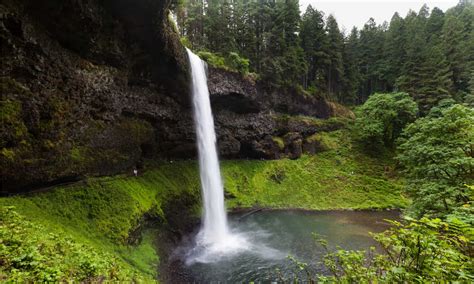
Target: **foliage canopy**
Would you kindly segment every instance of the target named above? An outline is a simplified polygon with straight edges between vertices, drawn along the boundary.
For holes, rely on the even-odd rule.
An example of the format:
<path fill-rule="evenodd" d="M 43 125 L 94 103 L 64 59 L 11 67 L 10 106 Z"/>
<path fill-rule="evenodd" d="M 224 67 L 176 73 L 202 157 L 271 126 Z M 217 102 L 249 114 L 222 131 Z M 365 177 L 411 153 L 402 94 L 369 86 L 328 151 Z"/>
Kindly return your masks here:
<path fill-rule="evenodd" d="M 356 121 L 354 126 L 357 138 L 368 146 L 392 146 L 395 140 L 401 133 L 405 125 L 415 120 L 418 109 L 417 105 L 411 97 L 406 93 L 394 93 L 392 94 L 374 94 L 361 106 L 356 111 Z"/>

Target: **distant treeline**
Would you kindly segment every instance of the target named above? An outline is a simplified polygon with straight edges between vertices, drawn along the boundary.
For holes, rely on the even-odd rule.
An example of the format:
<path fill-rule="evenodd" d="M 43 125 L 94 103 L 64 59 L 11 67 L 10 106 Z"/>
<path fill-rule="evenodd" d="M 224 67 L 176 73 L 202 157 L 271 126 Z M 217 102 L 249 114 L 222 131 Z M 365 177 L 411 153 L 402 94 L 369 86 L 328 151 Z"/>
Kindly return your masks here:
<path fill-rule="evenodd" d="M 360 31 L 355 27 L 347 33 L 341 31 L 335 18 L 309 6 L 301 16 L 298 0 L 179 0 L 174 5 L 183 42 L 196 51 L 208 51 L 225 58 L 231 53 L 250 60 L 250 71 L 258 74 L 260 78 L 271 84 L 283 86 L 300 86 L 309 93 L 322 96 L 348 104 L 356 104 L 364 102 L 370 94 L 377 92 L 406 91 L 420 103 L 420 110 L 425 111 L 442 99 L 450 97 L 461 102 L 474 103 L 474 6 L 467 0 L 461 0 L 458 5 L 444 12 L 436 7 L 431 10 L 425 5 L 417 12 L 411 11 L 403 18 L 396 12 L 389 23 L 377 24 L 371 17 Z"/>

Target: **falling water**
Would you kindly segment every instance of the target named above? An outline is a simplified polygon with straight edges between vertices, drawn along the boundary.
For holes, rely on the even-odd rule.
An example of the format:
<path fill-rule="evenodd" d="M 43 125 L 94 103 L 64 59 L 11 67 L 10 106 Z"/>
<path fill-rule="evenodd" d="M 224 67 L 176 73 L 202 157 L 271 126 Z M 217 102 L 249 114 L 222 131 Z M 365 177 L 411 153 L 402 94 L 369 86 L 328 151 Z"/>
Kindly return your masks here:
<path fill-rule="evenodd" d="M 199 236 L 204 243 L 213 243 L 218 242 L 228 235 L 227 217 L 224 206 L 224 199 L 223 188 L 216 148 L 216 138 L 207 82 L 205 63 L 196 55 L 189 50 L 187 50 L 190 62 L 192 75 L 192 90 L 194 111 L 199 159 L 201 185 L 202 189 L 204 210 L 203 219 L 203 225 Z"/>
<path fill-rule="evenodd" d="M 247 233 L 229 229 L 224 203 L 224 198 L 223 185 L 221 177 L 216 147 L 216 138 L 207 82 L 205 63 L 196 55 L 188 49 L 187 51 L 191 68 L 193 105 L 197 139 L 201 184 L 202 190 L 203 208 L 202 225 L 199 232 L 196 237 L 194 247 L 189 250 L 186 254 L 186 263 L 191 264 L 198 262 L 206 263 L 219 261 L 224 257 L 232 256 L 245 251 L 262 251 L 262 247 L 267 248 L 262 244 L 258 245 L 259 250 L 249 241 Z M 275 255 L 274 250 L 269 248 L 265 250 L 268 255 Z"/>

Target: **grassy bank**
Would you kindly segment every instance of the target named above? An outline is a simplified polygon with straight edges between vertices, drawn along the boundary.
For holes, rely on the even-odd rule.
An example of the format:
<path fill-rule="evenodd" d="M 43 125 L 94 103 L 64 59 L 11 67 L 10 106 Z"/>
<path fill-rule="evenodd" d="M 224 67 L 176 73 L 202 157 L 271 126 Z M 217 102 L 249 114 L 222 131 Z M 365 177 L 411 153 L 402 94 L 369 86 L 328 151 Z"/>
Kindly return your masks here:
<path fill-rule="evenodd" d="M 297 160 L 284 159 L 273 161 L 224 161 L 222 165 L 226 191 L 232 198 L 228 198 L 228 207 L 248 207 L 257 206 L 279 208 L 300 208 L 320 210 L 333 209 L 365 209 L 404 208 L 409 202 L 401 194 L 401 183 L 393 169 L 393 160 L 383 156 L 373 157 L 367 155 L 351 142 L 350 136 L 347 130 L 340 130 L 322 134 L 329 150 L 312 156 L 304 156 Z"/>
<path fill-rule="evenodd" d="M 2 262 L 0 266 L 0 280 L 9 280 L 14 282 L 74 280 L 89 281 L 137 279 L 149 282 L 156 278 L 159 258 L 155 249 L 156 231 L 149 229 L 137 234 L 132 233 L 145 228 L 144 215 L 164 225 L 168 222 L 165 211 L 170 211 L 169 207 L 184 202 L 191 204 L 198 204 L 199 183 L 193 167 L 184 164 L 164 165 L 153 171 L 149 171 L 138 177 L 114 176 L 116 177 L 90 179 L 86 182 L 34 194 L 0 199 L 1 234 L 0 255 Z M 197 211 L 197 207 L 190 210 Z M 69 260 L 64 263 L 63 258 Z"/>
<path fill-rule="evenodd" d="M 150 230 L 145 228 L 144 215 L 165 226 L 169 221 L 167 214 L 178 208 L 177 216 L 199 215 L 200 191 L 197 163 L 193 161 L 150 163 L 147 171 L 138 177 L 122 176 L 95 178 L 70 186 L 64 186 L 43 192 L 0 199 L 2 243 L 0 247 L 0 257 L 7 260 L 1 266 L 0 279 L 55 281 L 61 279 L 75 279 L 97 281 L 104 279 L 120 280 L 133 278 L 150 281 L 156 278 L 159 257 L 154 249 L 158 226 Z M 328 150 L 313 156 L 304 156 L 297 160 L 284 159 L 273 161 L 241 160 L 223 161 L 221 166 L 225 182 L 228 208 L 261 206 L 279 208 L 332 209 L 361 209 L 405 207 L 408 201 L 400 194 L 400 181 L 390 169 L 390 159 L 369 157 L 352 144 L 346 130 L 322 134 Z M 44 272 L 44 263 L 54 268 L 52 272 Z M 60 261 L 65 255 L 71 260 L 67 262 Z M 11 232 L 15 230 L 20 232 L 16 238 Z M 181 208 L 191 208 L 187 213 Z M 134 233 L 145 229 L 142 233 Z"/>

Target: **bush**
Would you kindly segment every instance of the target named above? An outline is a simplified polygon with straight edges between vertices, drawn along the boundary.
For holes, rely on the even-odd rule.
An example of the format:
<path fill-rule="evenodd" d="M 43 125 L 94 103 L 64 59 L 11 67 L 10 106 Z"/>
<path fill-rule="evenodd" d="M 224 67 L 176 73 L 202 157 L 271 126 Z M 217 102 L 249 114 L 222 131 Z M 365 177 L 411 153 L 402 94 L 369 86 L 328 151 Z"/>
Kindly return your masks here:
<path fill-rule="evenodd" d="M 228 69 L 225 63 L 225 58 L 218 55 L 217 54 L 205 51 L 199 51 L 197 55 L 203 60 L 207 62 L 210 65 L 214 67 L 226 69 Z"/>
<path fill-rule="evenodd" d="M 406 93 L 393 93 L 391 94 L 374 94 L 360 107 L 356 111 L 355 133 L 357 140 L 364 142 L 366 145 L 374 147 L 383 146 L 389 147 L 393 146 L 394 142 L 401 133 L 405 125 L 415 120 L 418 108 L 413 99 Z"/>
<path fill-rule="evenodd" d="M 453 105 L 445 108 L 435 109 L 426 117 L 418 119 L 404 130 L 400 141 L 399 152 L 397 158 L 403 167 L 407 181 L 407 191 L 413 199 L 412 210 L 417 216 L 428 215 L 441 217 L 450 213 L 454 209 L 468 202 L 472 193 L 464 184 L 473 184 L 474 164 L 474 110 L 461 105 Z"/>
<path fill-rule="evenodd" d="M 198 55 L 201 59 L 205 61 L 210 65 L 214 67 L 232 71 L 237 72 L 243 75 L 247 75 L 249 72 L 249 67 L 250 63 L 249 60 L 241 57 L 235 52 L 230 52 L 228 56 L 224 57 L 214 53 L 206 51 L 199 51 Z"/>
<path fill-rule="evenodd" d="M 236 53 L 234 52 L 230 52 L 228 57 L 227 60 L 227 64 L 230 68 L 235 70 L 244 75 L 248 73 L 249 71 L 249 64 L 250 64 L 249 60 L 241 57 Z"/>

